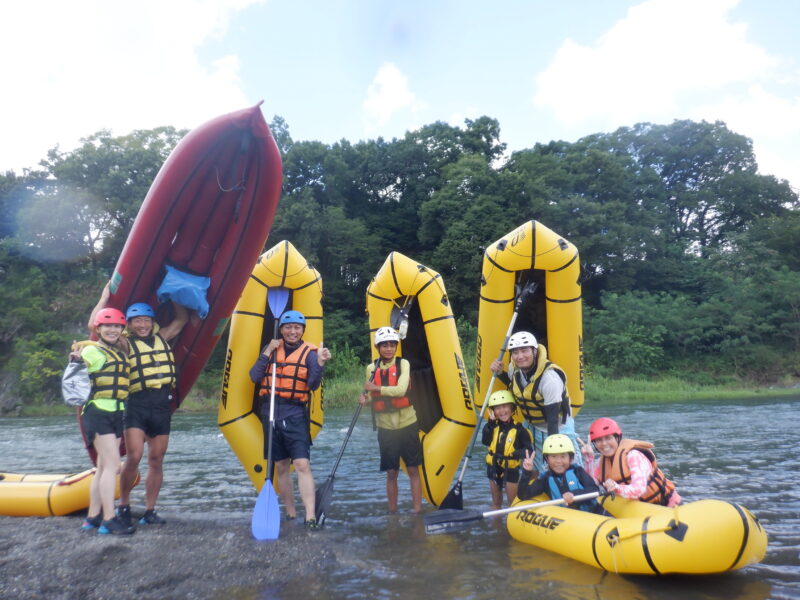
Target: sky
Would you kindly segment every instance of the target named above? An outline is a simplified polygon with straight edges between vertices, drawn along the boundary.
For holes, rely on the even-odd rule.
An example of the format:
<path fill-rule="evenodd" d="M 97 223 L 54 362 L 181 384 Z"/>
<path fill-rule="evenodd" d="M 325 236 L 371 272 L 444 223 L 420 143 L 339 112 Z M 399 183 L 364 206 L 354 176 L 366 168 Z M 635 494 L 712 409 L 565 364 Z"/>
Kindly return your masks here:
<path fill-rule="evenodd" d="M 4 0 L 0 5 L 0 66 L 5 83 L 0 98 L 0 173 L 36 167 L 52 147 L 71 151 L 81 139 L 106 128 L 115 135 L 165 125 L 189 129 L 221 114 L 263 101 L 265 118 L 284 117 L 294 140 L 336 141 L 402 137 L 405 132 L 439 120 L 463 127 L 464 121 L 486 115 L 499 120 L 502 140 L 511 152 L 554 140 L 570 141 L 642 122 L 668 124 L 677 119 L 720 121 L 752 140 L 760 172 L 788 180 L 800 192 L 800 3 L 795 0 L 221 0 L 140 0 L 131 3 L 102 0 Z"/>

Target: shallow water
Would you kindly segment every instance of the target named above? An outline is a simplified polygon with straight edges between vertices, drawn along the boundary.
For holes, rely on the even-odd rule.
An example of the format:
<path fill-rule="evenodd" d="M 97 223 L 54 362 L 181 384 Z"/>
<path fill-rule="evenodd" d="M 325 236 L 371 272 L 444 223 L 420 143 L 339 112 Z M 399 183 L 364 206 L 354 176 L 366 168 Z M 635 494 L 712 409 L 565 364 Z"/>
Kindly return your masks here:
<path fill-rule="evenodd" d="M 512 540 L 500 520 L 479 521 L 465 530 L 439 535 L 426 535 L 422 518 L 411 514 L 407 479 L 401 475 L 401 513 L 386 515 L 383 476 L 378 472 L 377 443 L 368 415 L 361 416 L 338 470 L 332 509 L 325 530 L 314 535 L 337 554 L 337 561 L 314 577 L 294 582 L 277 590 L 249 590 L 242 597 L 271 598 L 378 598 L 433 597 L 470 599 L 561 598 L 665 599 L 679 597 L 691 599 L 759 599 L 800 598 L 800 496 L 795 475 L 800 467 L 800 398 L 784 400 L 726 401 L 614 408 L 601 411 L 587 406 L 576 419 L 579 431 L 585 433 L 592 419 L 604 415 L 617 417 L 628 436 L 654 441 L 661 462 L 687 501 L 708 497 L 739 502 L 757 515 L 769 534 L 769 548 L 764 562 L 736 572 L 710 577 L 632 577 L 611 574 Z M 249 521 L 256 493 L 216 425 L 215 415 L 179 414 L 175 416 L 159 510 L 161 514 Z M 77 472 L 89 466 L 73 418 L 0 419 L 0 472 Z M 313 446 L 312 460 L 318 484 L 325 481 L 351 418 L 349 411 L 326 416 L 326 425 Z M 465 508 L 488 510 L 488 485 L 484 477 L 483 452 L 479 444 L 464 480 Z M 134 505 L 143 503 L 143 490 L 134 491 Z M 284 530 L 301 526 L 283 524 Z"/>

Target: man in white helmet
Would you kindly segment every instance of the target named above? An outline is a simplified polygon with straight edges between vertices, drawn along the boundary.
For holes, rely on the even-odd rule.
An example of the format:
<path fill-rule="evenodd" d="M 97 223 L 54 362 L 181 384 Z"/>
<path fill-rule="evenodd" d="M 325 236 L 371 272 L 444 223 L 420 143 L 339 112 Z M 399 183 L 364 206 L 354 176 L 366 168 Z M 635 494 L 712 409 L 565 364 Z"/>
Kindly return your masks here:
<path fill-rule="evenodd" d="M 548 360 L 546 348 L 538 342 L 532 333 L 520 330 L 509 338 L 508 348 L 511 356 L 508 372 L 504 372 L 502 361 L 494 360 L 490 367 L 500 381 L 507 385 L 515 397 L 517 404 L 531 429 L 534 445 L 534 469 L 542 473 L 545 469 L 542 451 L 545 438 L 558 433 L 565 434 L 573 440 L 573 444 L 578 446 L 566 383 L 566 373 L 557 365 Z M 576 464 L 581 465 L 577 455 Z"/>
<path fill-rule="evenodd" d="M 366 368 L 367 380 L 359 400 L 363 406 L 371 399 L 374 421 L 377 427 L 380 452 L 380 470 L 387 473 L 386 488 L 389 512 L 396 513 L 398 505 L 398 479 L 401 457 L 405 463 L 410 481 L 413 509 L 415 513 L 421 512 L 421 480 L 418 466 L 422 464 L 422 451 L 419 435 L 416 413 L 407 394 L 410 378 L 410 362 L 396 356 L 400 338 L 398 332 L 390 327 L 381 327 L 376 331 L 374 341 L 380 357 Z"/>

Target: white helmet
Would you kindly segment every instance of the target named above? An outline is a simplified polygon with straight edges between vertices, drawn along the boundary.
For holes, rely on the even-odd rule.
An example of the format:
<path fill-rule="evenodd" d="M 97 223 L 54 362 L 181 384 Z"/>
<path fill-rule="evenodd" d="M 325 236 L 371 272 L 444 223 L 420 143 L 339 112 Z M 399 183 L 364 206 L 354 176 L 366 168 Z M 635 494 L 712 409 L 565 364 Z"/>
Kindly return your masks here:
<path fill-rule="evenodd" d="M 376 347 L 385 342 L 391 342 L 389 341 L 399 342 L 400 338 L 398 332 L 394 328 L 390 327 L 382 327 L 378 328 L 375 334 L 374 342 Z"/>
<path fill-rule="evenodd" d="M 535 349 L 539 347 L 536 338 L 532 333 L 525 331 L 521 331 L 512 335 L 509 339 L 508 346 L 508 350 L 512 350 L 516 348 L 531 347 Z"/>

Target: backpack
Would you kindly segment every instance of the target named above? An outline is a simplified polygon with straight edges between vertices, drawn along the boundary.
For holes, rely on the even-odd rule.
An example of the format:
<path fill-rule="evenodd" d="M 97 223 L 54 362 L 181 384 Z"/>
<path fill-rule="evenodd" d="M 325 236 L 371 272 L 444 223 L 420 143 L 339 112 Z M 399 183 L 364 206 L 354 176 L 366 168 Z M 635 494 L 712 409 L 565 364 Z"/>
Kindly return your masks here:
<path fill-rule="evenodd" d="M 69 362 L 62 376 L 62 394 L 65 404 L 76 407 L 83 406 L 88 401 L 91 391 L 91 384 L 86 364 L 82 360 L 78 362 Z"/>

